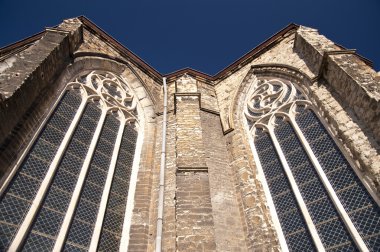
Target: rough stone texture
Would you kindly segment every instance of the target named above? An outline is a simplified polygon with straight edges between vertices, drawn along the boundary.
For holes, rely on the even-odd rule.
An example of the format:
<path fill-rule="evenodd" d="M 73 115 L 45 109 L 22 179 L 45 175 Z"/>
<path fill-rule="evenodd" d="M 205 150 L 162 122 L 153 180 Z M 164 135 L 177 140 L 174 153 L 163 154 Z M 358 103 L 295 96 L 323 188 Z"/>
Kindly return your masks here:
<path fill-rule="evenodd" d="M 7 66 L 1 68 L 0 77 L 0 122 L 0 162 L 0 175 L 7 174 L 10 172 L 9 167 L 13 167 L 13 163 L 21 156 L 22 152 L 26 147 L 28 143 L 47 114 L 51 105 L 57 97 L 57 91 L 63 87 L 61 86 L 53 88 L 50 84 L 55 82 L 69 61 L 70 54 L 78 45 L 82 38 L 82 30 L 80 24 L 76 23 L 69 27 L 59 27 L 59 30 L 46 31 L 42 38 L 31 46 L 7 59 Z"/>
<path fill-rule="evenodd" d="M 123 61 L 124 64 L 130 68 L 136 78 L 138 78 L 144 89 L 154 104 L 157 105 L 162 106 L 162 102 L 158 102 L 162 97 L 162 93 L 160 84 L 155 80 L 150 77 L 132 62 L 128 61 L 122 54 L 122 53 L 117 51 L 111 44 L 102 40 L 99 35 L 95 34 L 94 32 L 84 28 L 83 33 L 83 42 L 80 46 L 75 52 L 77 55 L 84 54 L 92 54 L 101 56 L 105 56 Z"/>
<path fill-rule="evenodd" d="M 176 98 L 176 116 L 177 120 L 176 135 L 177 142 L 176 140 L 177 167 L 182 168 L 189 168 L 193 169 L 204 168 L 206 167 L 205 158 L 205 153 L 203 145 L 202 134 L 202 128 L 200 118 L 199 102 L 199 98 L 195 96 L 181 96 Z"/>
<path fill-rule="evenodd" d="M 100 39 L 97 35 L 86 29 L 83 32 L 83 37 L 84 43 L 80 46 L 76 52 L 87 52 L 100 53 L 100 52 L 107 55 L 115 57 L 121 57 L 120 53 L 118 52 L 108 44 Z"/>
<path fill-rule="evenodd" d="M 165 180 L 164 213 L 163 243 L 162 246 L 163 251 L 177 251 L 176 242 L 177 235 L 176 224 L 176 172 L 177 168 L 176 159 L 176 148 L 170 148 L 170 146 L 175 146 L 176 142 L 176 119 L 174 114 L 170 113 L 168 117 L 167 136 L 167 144 Z M 161 147 L 162 141 L 158 142 L 159 148 L 159 157 L 161 153 Z M 153 216 L 156 220 L 157 215 Z M 157 199 L 159 194 L 156 194 Z M 159 171 L 159 164 L 158 169 Z"/>
<path fill-rule="evenodd" d="M 214 220 L 215 238 L 217 251 L 247 251 L 246 240 L 246 234 L 242 225 L 244 218 L 240 210 L 240 203 L 238 194 L 235 188 L 236 180 L 233 172 L 229 164 L 228 155 L 226 144 L 221 127 L 219 116 L 210 113 L 202 112 L 201 114 L 203 134 L 203 140 L 206 152 L 206 163 L 208 168 L 213 219 Z"/>
<path fill-rule="evenodd" d="M 380 143 L 380 130 L 378 126 L 378 120 L 380 116 L 380 79 L 377 73 L 356 56 L 349 52 L 341 54 L 327 54 L 331 51 L 342 51 L 339 47 L 322 35 L 318 34 L 317 30 L 301 27 L 297 32 L 295 50 L 301 55 L 309 55 L 309 57 L 305 57 L 305 62 L 310 66 L 317 68 L 314 72 L 317 72 L 321 66 L 324 54 L 326 54 L 326 66 L 322 70 L 323 76 L 329 85 L 333 86 L 333 90 L 339 94 L 343 102 L 353 109 L 357 116 L 367 124 L 371 130 L 376 140 Z"/>
<path fill-rule="evenodd" d="M 196 79 L 192 78 L 186 74 L 177 79 L 176 84 L 176 92 L 179 93 L 195 93 L 198 91 L 197 87 L 197 83 Z"/>
<path fill-rule="evenodd" d="M 325 51 L 331 51 L 340 49 L 331 41 L 324 36 L 319 34 L 317 30 L 315 29 L 301 26 L 297 31 L 295 39 L 294 50 L 304 61 L 311 70 L 314 75 L 318 75 L 320 68 L 322 64 L 323 56 Z"/>
<path fill-rule="evenodd" d="M 214 238 L 214 227 L 211 202 L 210 200 L 209 177 L 207 172 L 178 172 L 176 179 L 177 186 L 176 191 L 176 209 L 177 251 L 215 251 L 216 249 Z"/>
<path fill-rule="evenodd" d="M 306 57 L 305 62 L 310 66 L 316 64 L 316 59 L 321 69 L 317 71 L 322 74 L 323 79 L 318 82 L 313 84 L 310 88 L 313 95 L 312 99 L 314 100 L 322 115 L 328 122 L 330 127 L 340 141 L 341 145 L 346 149 L 348 154 L 355 160 L 359 169 L 363 172 L 363 176 L 375 191 L 379 194 L 380 190 L 380 132 L 379 128 L 380 108 L 380 80 L 378 74 L 355 55 L 349 52 L 342 52 L 342 54 L 329 54 L 330 51 L 342 51 L 334 43 L 323 36 L 313 29 L 301 27 L 297 32 L 296 44 L 294 49 L 301 54 L 312 55 L 312 57 Z M 321 64 L 325 56 L 325 65 Z"/>
<path fill-rule="evenodd" d="M 68 64 L 70 53 L 70 35 L 64 33 L 52 31 L 47 31 L 43 37 L 36 43 L 32 46 L 14 56 L 16 59 L 12 66 L 1 72 L 0 79 L 0 92 L 3 100 L 0 105 L 0 121 L 5 122 L 0 125 L 0 142 L 3 142 L 5 138 L 10 132 L 28 109 L 41 91 L 50 83 L 54 82 L 64 67 Z"/>
<path fill-rule="evenodd" d="M 348 107 L 341 99 L 339 95 L 332 90 L 325 81 L 320 81 L 320 83 L 310 86 L 311 93 L 310 97 L 315 103 L 319 109 L 320 114 L 328 123 L 329 127 L 340 143 L 344 148 L 348 154 L 353 159 L 360 170 L 364 178 L 378 195 L 380 192 L 380 146 L 373 138 L 369 137 L 371 134 L 368 129 L 358 118 L 352 108 Z"/>
<path fill-rule="evenodd" d="M 240 209 L 241 213 L 245 218 L 244 228 L 246 232 L 247 246 L 249 251 L 277 251 L 279 250 L 277 238 L 270 215 L 262 186 L 262 182 L 257 175 L 257 170 L 254 163 L 252 153 L 247 142 L 246 135 L 241 127 L 237 127 L 235 130 L 227 135 L 227 147 L 229 152 L 230 164 L 233 170 L 237 183 L 238 196 L 237 198 L 240 203 Z"/>
<path fill-rule="evenodd" d="M 219 108 L 216 96 L 215 90 L 213 86 L 207 83 L 200 81 L 198 81 L 198 88 L 199 92 L 201 95 L 201 108 L 203 109 L 210 110 L 208 111 L 219 113 Z"/>

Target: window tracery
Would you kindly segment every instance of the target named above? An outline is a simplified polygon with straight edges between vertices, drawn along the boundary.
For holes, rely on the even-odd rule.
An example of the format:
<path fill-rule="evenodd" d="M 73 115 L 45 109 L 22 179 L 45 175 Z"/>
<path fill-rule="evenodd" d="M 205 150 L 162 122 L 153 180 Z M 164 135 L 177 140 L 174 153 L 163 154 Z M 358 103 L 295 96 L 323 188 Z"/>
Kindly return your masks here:
<path fill-rule="evenodd" d="M 23 249 L 48 251 L 54 249 L 86 251 L 91 247 L 105 251 L 113 251 L 119 249 L 125 211 L 128 199 L 127 195 L 138 134 L 139 121 L 136 109 L 137 101 L 123 78 L 110 72 L 92 71 L 79 77 L 67 84 L 66 88 L 46 122 L 16 168 L 1 189 L 0 208 L 0 250 L 18 250 Z M 99 224 L 102 229 L 94 229 Z"/>
<path fill-rule="evenodd" d="M 380 213 L 378 205 L 364 186 L 355 172 L 315 113 L 312 104 L 308 99 L 308 94 L 306 90 L 302 91 L 290 81 L 282 78 L 268 78 L 260 77 L 254 79 L 248 94 L 244 111 L 250 133 L 253 139 L 254 155 L 258 162 L 258 166 L 264 174 L 279 225 L 278 232 L 286 242 L 287 248 L 292 251 L 308 249 L 312 249 L 331 251 L 350 251 L 359 249 L 363 251 L 375 251 L 380 245 Z M 313 248 L 309 247 L 311 243 Z"/>

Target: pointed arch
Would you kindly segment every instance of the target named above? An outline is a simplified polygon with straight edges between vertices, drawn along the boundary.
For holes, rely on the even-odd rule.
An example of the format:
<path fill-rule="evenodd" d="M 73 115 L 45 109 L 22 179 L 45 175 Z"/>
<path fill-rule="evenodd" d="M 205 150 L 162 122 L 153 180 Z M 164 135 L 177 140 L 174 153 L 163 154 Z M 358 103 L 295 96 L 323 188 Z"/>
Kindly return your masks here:
<path fill-rule="evenodd" d="M 374 251 L 378 245 L 380 226 L 380 212 L 377 198 L 370 187 L 366 186 L 355 166 L 338 146 L 327 125 L 319 115 L 318 109 L 313 103 L 313 99 L 309 96 L 311 80 L 301 73 L 288 67 L 280 66 L 252 66 L 251 75 L 246 77 L 246 86 L 242 87 L 240 100 L 236 104 L 244 106 L 244 114 L 241 118 L 249 138 L 255 161 L 259 173 L 263 173 L 263 183 L 282 248 L 292 250 L 297 249 L 301 241 L 305 241 L 304 246 L 311 244 L 319 250 L 329 250 L 333 248 L 357 248 Z M 286 216 L 291 210 L 302 214 L 298 222 L 289 222 Z M 362 200 L 357 202 L 349 200 L 350 196 Z M 340 180 L 336 176 L 344 176 L 344 186 Z M 325 156 L 332 155 L 329 163 Z M 303 234 L 301 239 L 292 237 Z M 341 161 L 331 163 L 334 158 Z M 330 209 L 328 214 L 321 212 Z M 368 227 L 363 222 L 370 223 Z M 273 160 L 278 160 L 275 165 Z"/>
<path fill-rule="evenodd" d="M 143 87 L 136 93 L 128 81 L 127 67 L 113 61 L 87 57 L 78 60 L 67 68 L 56 83 L 57 100 L 46 118 L 1 189 L 0 210 L 3 217 L 0 224 L 2 232 L 0 245 L 3 250 L 24 248 L 48 250 L 55 248 L 60 249 L 67 246 L 73 246 L 79 249 L 88 249 L 95 250 L 99 247 L 104 250 L 127 249 L 128 245 L 137 179 L 145 136 L 151 139 L 154 128 L 150 122 L 154 121 L 154 106 Z M 14 211 L 16 203 L 21 205 Z"/>

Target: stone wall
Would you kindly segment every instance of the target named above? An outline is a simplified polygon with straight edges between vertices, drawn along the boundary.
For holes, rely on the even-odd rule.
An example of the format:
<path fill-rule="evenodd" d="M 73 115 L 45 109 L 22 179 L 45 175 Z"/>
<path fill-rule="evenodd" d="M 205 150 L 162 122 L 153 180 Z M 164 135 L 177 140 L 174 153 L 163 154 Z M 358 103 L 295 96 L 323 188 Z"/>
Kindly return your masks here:
<path fill-rule="evenodd" d="M 336 45 L 313 29 L 301 27 L 289 31 L 267 49 L 257 54 L 252 60 L 235 71 L 214 81 L 203 76 L 187 75 L 170 77 L 168 81 L 168 111 L 164 210 L 162 251 L 279 251 L 279 244 L 263 189 L 263 178 L 258 173 L 251 149 L 243 112 L 246 95 L 256 73 L 267 73 L 267 77 L 276 76 L 281 71 L 287 72 L 286 78 L 302 80 L 296 83 L 309 93 L 310 99 L 346 154 L 353 160 L 363 177 L 378 195 L 380 191 L 380 76 L 353 52 Z M 139 102 L 144 123 L 144 137 L 136 187 L 130 233 L 129 249 L 133 251 L 154 251 L 155 245 L 162 132 L 163 95 L 161 81 L 150 69 L 145 69 L 118 47 L 88 27 L 83 28 L 79 19 L 72 19 L 64 22 L 56 29 L 46 31 L 41 39 L 31 46 L 10 57 L 6 64 L 1 64 L 0 89 L 0 121 L 5 123 L 0 124 L 0 172 L 4 173 L 16 162 L 59 95 L 68 80 L 82 71 L 103 70 L 112 71 L 122 75 L 132 89 Z"/>
<path fill-rule="evenodd" d="M 217 251 L 247 251 L 246 238 L 247 234 L 244 229 L 245 218 L 240 210 L 240 195 L 236 188 L 236 179 L 233 171 L 229 163 L 226 141 L 224 137 L 220 122 L 220 116 L 206 112 L 202 112 L 201 116 L 203 140 L 206 154 L 206 163 L 208 168 L 210 188 L 210 192 L 212 207 L 212 211 L 214 222 L 215 238 Z"/>
<path fill-rule="evenodd" d="M 310 85 L 311 97 L 321 114 L 328 124 L 328 126 L 344 148 L 347 154 L 355 161 L 356 165 L 363 177 L 374 191 L 380 194 L 380 133 L 379 129 L 380 107 L 380 77 L 370 66 L 351 51 L 343 50 L 314 29 L 302 27 L 298 30 L 294 50 L 301 55 L 305 55 L 305 61 L 309 66 L 316 65 L 320 68 L 314 82 Z M 313 57 L 306 57 L 307 54 Z"/>
<path fill-rule="evenodd" d="M 55 83 L 65 67 L 70 63 L 70 54 L 79 44 L 82 39 L 82 30 L 80 24 L 76 23 L 68 27 L 62 25 L 56 29 L 52 29 L 46 30 L 42 38 L 26 49 L 22 51 L 10 56 L 7 64 L 1 67 L 0 80 L 0 176 L 4 178 L 3 175 L 9 173 L 10 169 L 19 158 L 29 142 L 48 113 L 58 94 L 57 90 L 63 86 L 55 87 L 50 83 Z"/>
<path fill-rule="evenodd" d="M 181 172 L 178 172 L 176 178 L 176 227 L 177 235 L 176 239 L 177 243 L 176 246 L 178 251 L 215 251 L 214 225 L 212 211 L 210 196 L 209 177 L 207 172 L 190 172 L 185 171 Z"/>

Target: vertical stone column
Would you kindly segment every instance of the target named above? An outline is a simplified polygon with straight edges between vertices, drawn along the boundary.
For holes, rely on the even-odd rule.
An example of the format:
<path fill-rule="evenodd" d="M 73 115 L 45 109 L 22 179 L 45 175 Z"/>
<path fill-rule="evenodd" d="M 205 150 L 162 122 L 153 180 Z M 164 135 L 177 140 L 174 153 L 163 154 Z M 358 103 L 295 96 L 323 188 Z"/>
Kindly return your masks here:
<path fill-rule="evenodd" d="M 175 105 L 176 121 L 177 122 L 176 135 L 177 174 L 176 177 L 176 213 L 177 251 L 215 251 L 214 227 L 211 204 L 208 171 L 204 146 L 202 136 L 202 129 L 200 113 L 200 95 L 197 91 L 197 85 L 196 80 L 186 75 L 176 81 Z"/>

